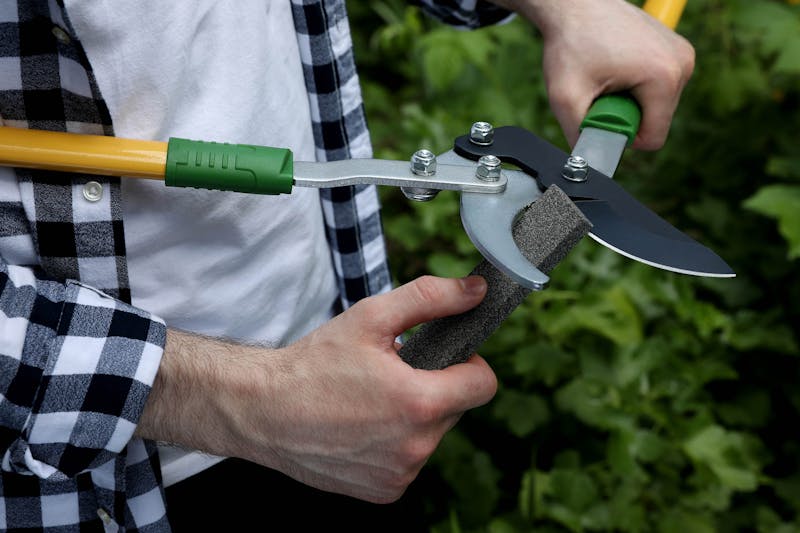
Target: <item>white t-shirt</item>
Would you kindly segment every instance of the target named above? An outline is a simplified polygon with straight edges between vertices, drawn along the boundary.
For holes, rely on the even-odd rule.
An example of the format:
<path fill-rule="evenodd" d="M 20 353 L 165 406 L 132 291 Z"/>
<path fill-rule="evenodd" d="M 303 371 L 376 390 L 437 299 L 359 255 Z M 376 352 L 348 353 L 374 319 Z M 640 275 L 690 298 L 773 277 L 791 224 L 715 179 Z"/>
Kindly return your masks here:
<path fill-rule="evenodd" d="M 65 0 L 72 24 L 86 51 L 118 137 L 163 140 L 173 137 L 292 148 L 295 160 L 314 160 L 314 145 L 308 101 L 289 2 L 254 0 L 198 0 L 171 2 L 148 0 Z M 338 293 L 316 189 L 295 188 L 291 195 L 269 196 L 166 187 L 160 182 L 127 178 L 122 184 L 127 256 L 133 304 L 161 316 L 170 327 L 216 336 L 279 345 L 291 343 L 330 318 L 331 307 Z M 222 459 L 162 446 L 160 453 L 165 485 L 176 483 Z"/>

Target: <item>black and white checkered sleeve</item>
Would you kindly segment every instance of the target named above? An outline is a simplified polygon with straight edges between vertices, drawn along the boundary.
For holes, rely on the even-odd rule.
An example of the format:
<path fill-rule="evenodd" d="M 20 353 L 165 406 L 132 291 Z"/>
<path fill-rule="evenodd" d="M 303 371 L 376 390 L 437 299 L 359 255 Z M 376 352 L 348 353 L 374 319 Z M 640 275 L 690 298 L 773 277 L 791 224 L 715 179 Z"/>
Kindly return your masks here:
<path fill-rule="evenodd" d="M 472 29 L 499 23 L 509 19 L 514 15 L 509 11 L 484 0 L 417 0 L 412 2 L 421 6 L 426 12 L 445 23 L 457 27 Z"/>
<path fill-rule="evenodd" d="M 76 281 L 59 282 L 47 278 L 38 270 L 8 264 L 0 258 L 0 413 L 0 450 L 3 470 L 55 480 L 65 479 L 108 462 L 123 450 L 132 437 L 159 365 L 166 337 L 166 327 L 161 320 Z"/>

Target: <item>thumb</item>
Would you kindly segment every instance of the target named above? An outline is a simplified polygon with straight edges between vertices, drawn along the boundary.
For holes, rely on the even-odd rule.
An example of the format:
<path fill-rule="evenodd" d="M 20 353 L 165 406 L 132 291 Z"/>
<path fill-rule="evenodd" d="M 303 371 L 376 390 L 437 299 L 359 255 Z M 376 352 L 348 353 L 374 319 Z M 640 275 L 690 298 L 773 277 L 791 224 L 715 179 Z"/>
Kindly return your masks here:
<path fill-rule="evenodd" d="M 416 325 L 440 317 L 458 314 L 473 308 L 483 300 L 487 289 L 486 281 L 480 275 L 457 279 L 424 276 L 395 289 L 388 293 L 371 298 L 374 308 L 365 311 L 373 314 L 371 318 L 376 327 L 388 335 L 396 336 Z"/>

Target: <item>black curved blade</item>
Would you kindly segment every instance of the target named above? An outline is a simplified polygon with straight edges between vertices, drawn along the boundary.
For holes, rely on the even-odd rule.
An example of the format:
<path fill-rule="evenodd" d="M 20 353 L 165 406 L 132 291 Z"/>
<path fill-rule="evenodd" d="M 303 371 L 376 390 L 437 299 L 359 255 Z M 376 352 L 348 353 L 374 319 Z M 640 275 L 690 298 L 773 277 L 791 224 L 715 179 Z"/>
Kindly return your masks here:
<path fill-rule="evenodd" d="M 632 223 L 609 204 L 602 201 L 578 201 L 574 202 L 594 226 L 590 234 L 598 242 L 621 254 L 646 264 L 678 273 L 710 277 L 734 277 L 735 273 L 728 264 L 709 248 L 704 246 L 660 219 L 671 231 L 663 232 Z"/>
<path fill-rule="evenodd" d="M 516 127 L 502 127 L 495 130 L 493 145 L 479 146 L 470 142 L 468 136 L 459 137 L 455 143 L 455 151 L 465 157 L 476 159 L 483 155 L 491 154 L 518 166 L 537 180 L 543 189 L 556 184 L 572 199 L 594 226 L 590 235 L 602 244 L 628 257 L 655 267 L 686 274 L 715 277 L 732 277 L 736 274 L 717 254 L 668 223 L 626 191 L 612 179 L 591 168 L 585 182 L 572 182 L 561 177 L 561 169 L 568 156 L 565 152 L 524 129 Z"/>

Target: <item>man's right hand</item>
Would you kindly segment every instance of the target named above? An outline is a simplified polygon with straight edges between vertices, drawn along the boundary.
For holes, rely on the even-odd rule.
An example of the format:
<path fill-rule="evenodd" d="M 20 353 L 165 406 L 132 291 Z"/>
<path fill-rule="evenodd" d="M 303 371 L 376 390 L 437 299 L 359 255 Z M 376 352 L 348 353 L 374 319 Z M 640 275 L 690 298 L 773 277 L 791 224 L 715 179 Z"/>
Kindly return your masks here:
<path fill-rule="evenodd" d="M 280 350 L 234 344 L 171 330 L 160 369 L 136 435 L 174 443 L 219 455 L 239 457 L 277 469 L 310 486 L 378 503 L 395 502 L 413 480 L 445 434 L 465 411 L 489 402 L 496 390 L 497 380 L 486 362 L 476 354 L 468 362 L 436 372 L 412 369 L 397 356 L 395 337 L 419 323 L 469 310 L 481 301 L 487 289 L 483 278 L 450 279 L 423 277 L 383 295 L 366 299 L 297 342 Z"/>

